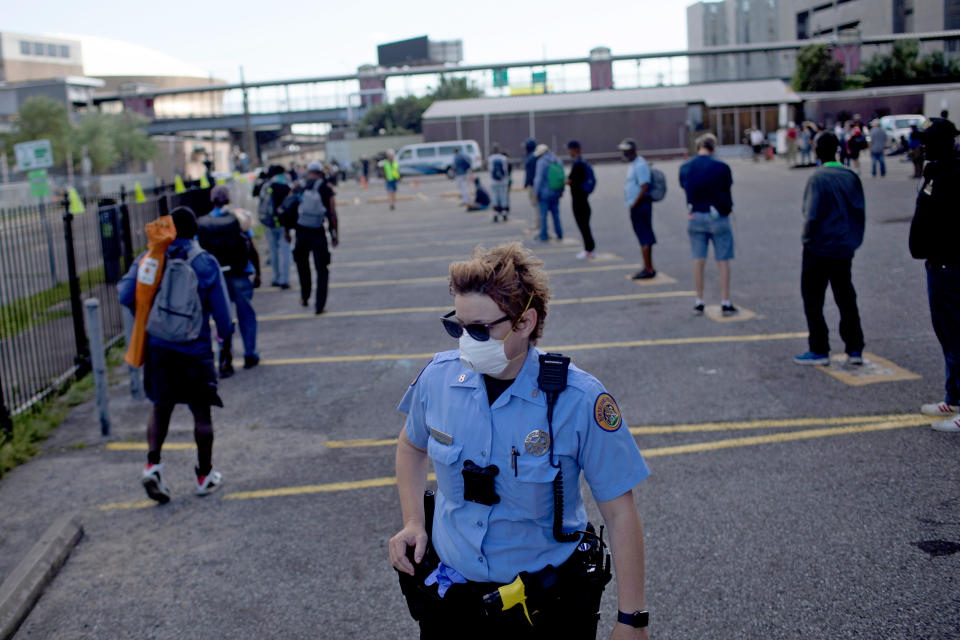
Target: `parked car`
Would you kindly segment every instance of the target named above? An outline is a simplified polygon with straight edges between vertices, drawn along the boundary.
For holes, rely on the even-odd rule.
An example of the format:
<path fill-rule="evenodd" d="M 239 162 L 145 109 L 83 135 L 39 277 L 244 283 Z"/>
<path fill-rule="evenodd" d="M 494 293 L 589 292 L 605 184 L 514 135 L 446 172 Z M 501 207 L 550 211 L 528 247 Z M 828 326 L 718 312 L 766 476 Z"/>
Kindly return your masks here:
<path fill-rule="evenodd" d="M 898 145 L 901 136 L 905 136 L 909 139 L 912 124 L 920 128 L 926 118 L 924 115 L 908 114 L 903 115 L 891 115 L 880 117 L 880 125 L 887 134 L 887 140 L 886 144 L 887 148 L 893 148 Z"/>
<path fill-rule="evenodd" d="M 478 143 L 473 140 L 453 140 L 436 142 L 407 145 L 401 148 L 397 156 L 400 175 L 419 175 L 445 173 L 449 178 L 454 179 L 453 157 L 457 148 L 461 148 L 471 160 L 472 170 L 477 171 L 482 169 L 483 165 Z"/>

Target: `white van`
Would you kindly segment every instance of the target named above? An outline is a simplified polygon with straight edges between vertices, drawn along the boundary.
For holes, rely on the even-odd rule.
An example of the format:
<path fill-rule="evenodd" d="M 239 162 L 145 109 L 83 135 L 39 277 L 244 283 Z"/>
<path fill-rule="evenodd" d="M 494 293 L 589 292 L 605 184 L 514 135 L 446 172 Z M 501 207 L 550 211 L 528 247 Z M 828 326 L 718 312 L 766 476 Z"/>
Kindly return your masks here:
<path fill-rule="evenodd" d="M 909 114 L 905 115 L 891 115 L 880 117 L 880 125 L 887 135 L 887 141 L 886 146 L 889 148 L 896 147 L 899 143 L 901 136 L 905 136 L 908 140 L 911 132 L 911 125 L 915 125 L 919 129 L 925 121 L 926 117 L 922 115 Z"/>
<path fill-rule="evenodd" d="M 401 148 L 396 158 L 400 175 L 419 175 L 445 173 L 450 179 L 454 178 L 453 160 L 456 148 L 461 148 L 470 159 L 472 168 L 475 172 L 482 169 L 482 159 L 478 143 L 473 140 L 452 140 L 436 142 L 407 145 Z"/>

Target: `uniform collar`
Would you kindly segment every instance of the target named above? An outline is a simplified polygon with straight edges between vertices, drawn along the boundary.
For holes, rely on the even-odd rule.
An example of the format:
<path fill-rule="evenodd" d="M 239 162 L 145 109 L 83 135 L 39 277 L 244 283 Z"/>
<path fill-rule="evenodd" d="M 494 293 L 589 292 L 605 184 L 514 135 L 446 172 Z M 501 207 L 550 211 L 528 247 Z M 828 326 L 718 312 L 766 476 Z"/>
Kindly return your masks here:
<path fill-rule="evenodd" d="M 540 351 L 531 345 L 525 357 L 525 362 L 514 381 L 504 393 L 512 395 L 531 403 L 542 406 L 546 404 L 543 394 L 538 387 L 537 380 L 539 373 L 539 359 Z M 451 382 L 451 387 L 470 388 L 483 388 L 482 375 L 461 364 L 461 374 Z"/>

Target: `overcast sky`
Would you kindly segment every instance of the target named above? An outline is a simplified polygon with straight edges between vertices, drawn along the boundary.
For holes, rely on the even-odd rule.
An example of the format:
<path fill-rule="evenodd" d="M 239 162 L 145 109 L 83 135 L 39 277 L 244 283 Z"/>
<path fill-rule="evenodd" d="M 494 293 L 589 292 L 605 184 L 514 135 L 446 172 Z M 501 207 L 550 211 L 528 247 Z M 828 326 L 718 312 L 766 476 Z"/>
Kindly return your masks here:
<path fill-rule="evenodd" d="M 360 64 L 376 62 L 376 45 L 426 34 L 436 40 L 463 39 L 465 64 L 564 57 L 586 57 L 593 46 L 609 46 L 615 54 L 686 49 L 685 7 L 694 0 L 579 0 L 459 2 L 455 0 L 405 2 L 401 0 L 292 1 L 282 2 L 168 0 L 161 2 L 102 0 L 81 3 L 76 0 L 4 1 L 2 30 L 34 34 L 61 33 L 90 35 L 128 41 L 169 54 L 229 82 L 239 81 L 239 65 L 243 65 L 247 81 L 353 73 Z"/>

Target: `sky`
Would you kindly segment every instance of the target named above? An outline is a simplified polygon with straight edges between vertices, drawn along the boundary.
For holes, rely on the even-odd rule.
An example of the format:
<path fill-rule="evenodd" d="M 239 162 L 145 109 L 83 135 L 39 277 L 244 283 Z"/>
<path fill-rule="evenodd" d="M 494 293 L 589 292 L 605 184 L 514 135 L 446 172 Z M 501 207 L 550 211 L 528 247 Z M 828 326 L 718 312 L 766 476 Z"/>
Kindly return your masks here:
<path fill-rule="evenodd" d="M 511 1 L 491 0 L 484 2 L 377 0 L 258 2 L 248 0 L 193 2 L 182 0 L 159 2 L 101 0 L 89 2 L 59 0 L 37 0 L 30 2 L 4 2 L 2 30 L 30 34 L 79 34 L 127 41 L 171 55 L 228 82 L 238 82 L 241 65 L 247 81 L 321 76 L 354 73 L 360 64 L 376 62 L 376 45 L 427 34 L 433 40 L 463 39 L 464 64 L 478 64 L 565 57 L 586 57 L 592 47 L 607 46 L 616 54 L 686 49 L 685 7 L 694 0 L 590 0 Z"/>

